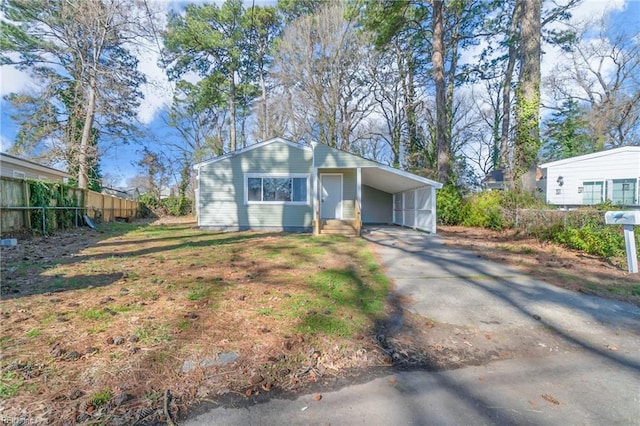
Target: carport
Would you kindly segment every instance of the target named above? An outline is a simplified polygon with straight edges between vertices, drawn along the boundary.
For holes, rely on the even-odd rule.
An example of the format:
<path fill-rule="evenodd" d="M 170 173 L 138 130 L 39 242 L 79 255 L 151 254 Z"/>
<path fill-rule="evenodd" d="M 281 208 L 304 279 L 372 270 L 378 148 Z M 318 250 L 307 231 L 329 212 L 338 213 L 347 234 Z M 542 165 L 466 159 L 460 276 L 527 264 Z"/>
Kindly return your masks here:
<path fill-rule="evenodd" d="M 363 224 L 377 223 L 375 220 L 367 220 L 371 215 L 370 209 L 390 209 L 391 223 L 398 225 L 436 233 L 436 190 L 442 187 L 441 183 L 400 170 L 381 165 L 374 167 L 363 167 L 361 172 L 363 189 L 362 194 Z M 390 203 L 390 206 L 385 206 L 380 203 L 380 197 L 376 197 L 373 192 L 366 189 L 368 187 L 390 195 L 384 204 Z"/>
<path fill-rule="evenodd" d="M 441 183 L 333 148 L 323 144 L 312 143 L 313 151 L 313 180 L 312 193 L 315 206 L 314 221 L 318 227 L 314 232 L 319 233 L 328 225 L 335 224 L 349 228 L 353 227 L 358 234 L 361 225 L 393 224 L 436 233 L 436 190 L 442 187 Z"/>

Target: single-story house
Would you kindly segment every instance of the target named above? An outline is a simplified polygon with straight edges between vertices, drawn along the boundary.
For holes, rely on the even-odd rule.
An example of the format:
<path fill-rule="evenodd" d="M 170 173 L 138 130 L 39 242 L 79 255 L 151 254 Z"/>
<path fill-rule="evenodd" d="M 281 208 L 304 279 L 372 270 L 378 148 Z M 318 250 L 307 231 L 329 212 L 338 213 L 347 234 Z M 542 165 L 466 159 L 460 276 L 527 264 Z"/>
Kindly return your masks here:
<path fill-rule="evenodd" d="M 567 206 L 593 205 L 608 201 L 616 205 L 635 206 L 640 206 L 639 198 L 640 182 L 640 146 L 627 146 L 550 162 L 540 165 L 542 176 L 541 185 L 546 195 L 546 201 L 552 205 Z"/>
<path fill-rule="evenodd" d="M 403 171 L 321 144 L 313 143 L 310 147 L 279 138 L 274 138 L 194 165 L 197 174 L 196 209 L 198 224 L 202 228 L 220 230 L 269 230 L 323 233 L 351 232 L 358 234 L 363 224 L 397 224 L 436 233 L 436 189 L 443 187 L 440 183 Z"/>
<path fill-rule="evenodd" d="M 4 153 L 0 153 L 0 176 L 22 179 L 34 179 L 66 183 L 72 176 L 67 172 L 56 169 L 10 155 Z"/>

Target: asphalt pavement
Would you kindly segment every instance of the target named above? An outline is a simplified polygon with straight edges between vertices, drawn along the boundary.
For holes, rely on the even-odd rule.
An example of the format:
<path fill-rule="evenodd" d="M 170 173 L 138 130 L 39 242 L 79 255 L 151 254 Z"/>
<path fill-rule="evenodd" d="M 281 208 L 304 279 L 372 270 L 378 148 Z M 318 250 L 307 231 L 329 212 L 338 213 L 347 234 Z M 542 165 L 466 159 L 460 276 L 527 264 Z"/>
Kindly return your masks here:
<path fill-rule="evenodd" d="M 640 425 L 640 308 L 629 304 L 571 292 L 530 278 L 507 266 L 486 260 L 469 251 L 444 245 L 441 237 L 395 227 L 379 227 L 368 230 L 364 237 L 374 244 L 388 275 L 394 282 L 396 291 L 411 300 L 408 309 L 437 323 L 448 324 L 489 333 L 515 334 L 544 329 L 563 342 L 562 349 L 542 356 L 523 357 L 441 372 L 399 372 L 364 383 L 345 387 L 337 391 L 323 393 L 320 402 L 311 393 L 292 400 L 277 399 L 243 408 L 216 408 L 187 419 L 185 425 L 347 425 L 356 424 L 379 425 L 454 425 L 515 424 L 556 425 L 560 424 L 601 425 Z"/>

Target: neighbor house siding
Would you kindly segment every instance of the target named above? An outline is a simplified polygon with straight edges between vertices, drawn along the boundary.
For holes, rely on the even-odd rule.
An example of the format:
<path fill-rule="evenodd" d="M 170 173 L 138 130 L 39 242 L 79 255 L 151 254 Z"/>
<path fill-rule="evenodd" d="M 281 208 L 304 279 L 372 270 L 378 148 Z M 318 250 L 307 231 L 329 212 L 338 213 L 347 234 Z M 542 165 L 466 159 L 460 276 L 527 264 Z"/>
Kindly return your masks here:
<path fill-rule="evenodd" d="M 393 223 L 392 209 L 393 201 L 393 195 L 388 193 L 366 185 L 362 185 L 362 221 L 366 224 L 389 224 Z"/>
<path fill-rule="evenodd" d="M 634 204 L 638 204 L 638 179 L 640 179 L 640 147 L 625 147 L 599 153 L 576 157 L 546 164 L 541 166 L 546 180 L 546 194 L 547 202 L 556 205 L 579 205 L 596 203 L 601 198 L 591 192 L 593 188 L 602 188 L 602 195 L 601 200 L 609 200 L 614 201 L 617 194 L 617 182 L 624 179 L 636 183 L 632 186 L 634 193 Z M 558 185 L 558 179 L 561 175 L 563 186 Z"/>
<path fill-rule="evenodd" d="M 311 181 L 310 173 L 313 154 L 309 150 L 295 147 L 288 144 L 273 143 L 210 163 L 202 165 L 199 170 L 200 226 L 221 229 L 242 229 L 307 230 L 312 227 L 312 202 L 309 196 L 309 204 L 302 205 L 280 204 L 247 204 L 245 198 L 245 177 L 246 173 L 272 175 L 303 174 L 308 175 L 309 186 Z"/>
<path fill-rule="evenodd" d="M 15 157 L 2 153 L 0 156 L 0 175 L 6 177 L 32 179 L 65 182 L 71 177 L 67 172 L 61 171 L 26 160 Z"/>

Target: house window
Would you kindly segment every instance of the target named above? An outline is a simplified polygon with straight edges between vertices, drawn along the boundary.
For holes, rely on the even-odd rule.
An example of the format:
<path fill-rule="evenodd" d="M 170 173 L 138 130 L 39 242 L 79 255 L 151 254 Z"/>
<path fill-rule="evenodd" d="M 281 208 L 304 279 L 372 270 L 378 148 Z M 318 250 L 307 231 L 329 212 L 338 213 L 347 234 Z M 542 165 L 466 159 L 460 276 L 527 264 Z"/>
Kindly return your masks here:
<path fill-rule="evenodd" d="M 13 173 L 13 177 L 16 178 L 25 179 L 26 175 L 25 176 L 25 172 L 21 171 L 14 170 Z"/>
<path fill-rule="evenodd" d="M 614 204 L 629 205 L 633 205 L 637 204 L 637 183 L 636 179 L 620 179 L 612 181 L 612 200 Z"/>
<path fill-rule="evenodd" d="M 583 193 L 582 191 L 583 199 L 583 204 L 588 205 L 593 205 L 598 204 L 603 202 L 603 197 L 604 181 L 590 181 L 588 182 L 583 182 Z"/>
<path fill-rule="evenodd" d="M 249 174 L 246 179 L 246 201 L 249 203 L 271 203 L 280 204 L 284 203 L 299 204 L 308 204 L 308 175 L 288 175 L 284 176 L 278 175 L 261 175 Z"/>

